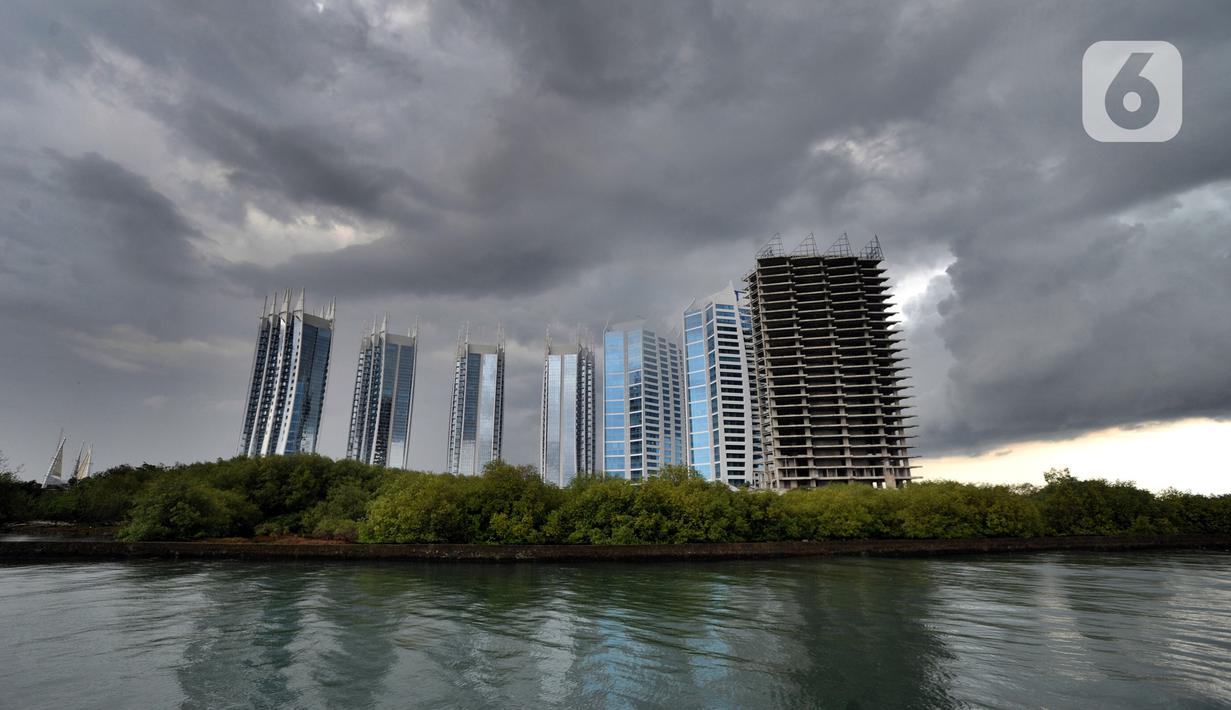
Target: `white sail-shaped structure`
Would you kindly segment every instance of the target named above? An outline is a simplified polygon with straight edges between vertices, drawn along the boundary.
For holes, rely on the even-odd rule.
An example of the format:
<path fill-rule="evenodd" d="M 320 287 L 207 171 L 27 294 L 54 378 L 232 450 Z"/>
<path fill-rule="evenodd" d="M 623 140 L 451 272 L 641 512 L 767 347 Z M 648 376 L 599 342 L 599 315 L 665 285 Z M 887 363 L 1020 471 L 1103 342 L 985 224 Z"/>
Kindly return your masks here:
<path fill-rule="evenodd" d="M 79 452 L 74 470 L 73 478 L 78 481 L 84 480 L 90 476 L 90 471 L 92 460 L 92 447 L 88 447 L 83 441 L 82 447 Z"/>
<path fill-rule="evenodd" d="M 67 437 L 61 432 L 58 445 L 43 483 L 43 488 L 56 487 L 62 487 L 66 485 L 63 475 L 63 455 Z"/>

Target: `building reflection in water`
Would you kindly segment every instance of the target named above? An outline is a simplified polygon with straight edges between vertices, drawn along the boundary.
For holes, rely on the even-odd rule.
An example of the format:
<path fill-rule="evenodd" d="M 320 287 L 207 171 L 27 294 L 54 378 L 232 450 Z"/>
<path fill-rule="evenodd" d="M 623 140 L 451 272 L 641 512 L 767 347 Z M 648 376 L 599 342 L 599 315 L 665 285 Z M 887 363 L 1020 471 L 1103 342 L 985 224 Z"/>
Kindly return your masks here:
<path fill-rule="evenodd" d="M 199 604 L 189 612 L 193 624 L 176 674 L 188 708 L 233 705 L 367 707 L 395 698 L 417 705 L 499 706 L 533 701 L 544 706 L 631 707 L 682 697 L 682 706 L 941 707 L 953 704 L 944 670 L 945 648 L 925 624 L 933 596 L 927 571 L 875 560 L 641 565 L 435 565 L 217 566 L 201 579 Z"/>
<path fill-rule="evenodd" d="M 145 562 L 0 566 L 3 621 L 0 705 L 29 708 L 79 706 L 83 697 L 105 707 L 598 707 L 840 707 L 1064 706 L 1077 696 L 1097 707 L 1217 706 L 1231 691 L 1231 564 L 1225 554 L 1173 553 L 1132 555 L 1064 554 L 928 559 L 850 559 L 638 564 L 247 564 L 239 562 Z"/>

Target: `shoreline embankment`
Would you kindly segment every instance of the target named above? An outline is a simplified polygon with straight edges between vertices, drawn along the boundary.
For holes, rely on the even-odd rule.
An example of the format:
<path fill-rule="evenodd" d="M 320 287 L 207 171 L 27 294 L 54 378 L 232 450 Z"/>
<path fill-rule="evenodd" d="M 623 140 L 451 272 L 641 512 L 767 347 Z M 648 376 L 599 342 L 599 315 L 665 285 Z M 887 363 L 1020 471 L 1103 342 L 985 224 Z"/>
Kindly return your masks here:
<path fill-rule="evenodd" d="M 672 561 L 844 556 L 926 557 L 936 556 L 1063 551 L 1119 551 L 1199 549 L 1231 552 L 1231 536 L 1178 536 L 1110 537 L 1095 536 L 926 540 L 849 540 L 638 545 L 490 545 L 468 544 L 364 544 L 342 543 L 292 544 L 269 542 L 124 542 L 108 540 L 0 540 L 0 563 L 67 560 L 179 559 L 294 560 L 353 560 L 495 562 Z"/>

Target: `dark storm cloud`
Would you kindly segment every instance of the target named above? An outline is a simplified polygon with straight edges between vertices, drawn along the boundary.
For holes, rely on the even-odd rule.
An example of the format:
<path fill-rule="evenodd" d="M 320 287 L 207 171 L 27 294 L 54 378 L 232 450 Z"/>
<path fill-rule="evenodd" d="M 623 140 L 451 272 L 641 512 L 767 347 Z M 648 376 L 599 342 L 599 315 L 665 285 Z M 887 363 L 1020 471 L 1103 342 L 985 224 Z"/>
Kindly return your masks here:
<path fill-rule="evenodd" d="M 733 26 L 715 17 L 712 5 L 706 2 L 647 3 L 641 2 L 619 4 L 596 2 L 567 3 L 531 2 L 514 7 L 503 2 L 464 2 L 468 14 L 494 31 L 511 49 L 525 70 L 543 89 L 583 101 L 621 103 L 670 93 L 691 65 L 708 69 L 706 62 L 722 52 L 734 49 Z"/>
<path fill-rule="evenodd" d="M 663 259 L 684 259 L 689 249 L 779 232 L 781 200 L 802 190 L 821 204 L 858 178 L 840 162 L 812 166 L 808 153 L 813 142 L 856 125 L 865 130 L 924 109 L 947 83 L 947 75 L 927 72 L 927 65 L 960 66 L 978 44 L 968 30 L 980 13 L 945 24 L 924 22 L 887 7 L 854 27 L 805 29 L 791 13 L 765 21 L 737 17 L 704 3 L 612 5 L 597 3 L 573 5 L 469 6 L 466 28 L 481 27 L 514 57 L 518 90 L 485 97 L 492 130 L 476 126 L 469 150 L 455 156 L 458 173 L 439 173 L 437 193 L 421 200 L 423 189 L 407 189 L 405 172 L 379 166 L 380 155 L 361 167 L 314 136 L 269 135 L 235 112 L 184 110 L 187 135 L 233 168 L 232 179 L 264 188 L 283 183 L 285 195 L 299 202 L 326 201 L 388 223 L 389 235 L 372 244 L 353 246 L 338 254 L 300 256 L 271 270 L 241 264 L 232 273 L 255 284 L 299 276 L 346 295 L 366 295 L 411 288 L 420 293 L 524 293 L 644 249 Z M 916 40 L 899 63 L 872 61 L 878 49 L 900 34 Z M 442 26 L 457 26 L 453 8 L 436 9 Z M 816 68 L 838 63 L 852 71 L 818 76 Z M 778 34 L 773 47 L 760 40 Z"/>
<path fill-rule="evenodd" d="M 1231 404 L 1231 373 L 1225 365 L 1231 348 L 1231 247 L 1224 238 L 1231 226 L 1225 214 L 1206 224 L 1185 223 L 1174 227 L 1118 225 L 1097 221 L 1067 225 L 1081 230 L 1081 238 L 1043 239 L 1031 234 L 1016 235 L 1028 248 L 1002 246 L 1006 253 L 977 260 L 960 258 L 951 270 L 955 293 L 940 306 L 945 319 L 940 331 L 954 358 L 950 395 L 963 412 L 939 432 L 956 447 L 976 447 L 998 439 L 1063 437 L 1074 431 L 1191 416 L 1226 416 Z"/>
<path fill-rule="evenodd" d="M 292 85 L 319 90 L 338 80 L 347 67 L 347 61 L 358 57 L 401 86 L 417 82 L 413 59 L 371 42 L 372 25 L 352 3 L 330 3 L 330 13 L 318 13 L 311 2 L 248 3 L 229 0 L 207 3 L 156 2 L 86 2 L 60 6 L 41 2 L 17 0 L 0 7 L 0 55 L 9 65 L 36 69 L 56 78 L 67 78 L 85 69 L 96 69 L 108 62 L 107 50 L 116 50 L 152 69 L 193 84 L 193 91 L 222 90 L 253 105 L 271 109 L 280 90 Z M 139 94 L 143 87 L 128 87 Z"/>
<path fill-rule="evenodd" d="M 492 230 L 469 238 L 454 234 L 449 241 L 414 240 L 398 237 L 391 237 L 322 254 L 299 255 L 273 268 L 244 262 L 223 267 L 223 273 L 260 291 L 262 283 L 311 283 L 319 292 L 360 297 L 404 291 L 423 296 L 481 294 L 491 296 L 514 296 L 540 293 L 546 284 L 569 283 L 575 275 L 578 253 L 560 253 L 557 247 L 538 245 L 516 233 L 493 225 Z"/>
<path fill-rule="evenodd" d="M 25 326 L 41 306 L 60 323 L 92 323 L 120 367 L 150 365 L 120 346 L 129 337 L 169 352 L 232 352 L 204 341 L 249 337 L 254 293 L 305 283 L 312 294 L 341 296 L 336 372 L 346 373 L 362 318 L 390 308 L 401 325 L 424 318 L 423 399 L 415 405 L 418 465 L 439 466 L 452 340 L 461 322 L 504 323 L 513 346 L 507 439 L 514 460 L 532 461 L 538 360 L 545 325 L 600 327 L 604 318 L 674 318 L 690 298 L 717 290 L 749 269 L 754 246 L 780 231 L 788 243 L 815 231 L 822 244 L 846 230 L 856 242 L 880 233 L 894 278 L 952 263 L 907 313 L 924 453 L 981 450 L 1015 439 L 1069 437 L 1097 427 L 1231 412 L 1230 312 L 1231 145 L 1224 139 L 1231 110 L 1229 8 L 1224 2 L 1066 4 L 928 3 L 483 2 L 416 5 L 324 3 L 86 4 L 7 3 L 0 8 L 0 93 L 18 112 L 0 112 L 0 255 L 1 314 Z M 1166 38 L 1182 50 L 1185 64 L 1185 127 L 1173 142 L 1155 145 L 1098 144 L 1084 135 L 1080 118 L 1080 59 L 1090 42 L 1127 37 Z M 336 376 L 326 413 L 326 453 L 340 454 L 348 394 Z M 244 375 L 224 362 L 192 373 L 198 390 L 241 393 Z M 190 397 L 188 389 L 146 374 L 152 396 Z M 99 296 L 89 308 L 63 295 L 83 286 Z M 214 436 L 229 448 L 235 426 L 223 420 Z M 11 355 L 33 372 L 32 347 Z"/>
<path fill-rule="evenodd" d="M 78 202 L 81 210 L 94 216 L 92 234 L 79 235 L 84 239 L 102 239 L 112 246 L 117 268 L 135 277 L 182 286 L 184 281 L 199 278 L 202 274 L 193 241 L 202 237 L 182 216 L 173 202 L 153 188 L 146 179 L 94 153 L 75 158 L 57 156 L 61 172 L 58 177 L 70 198 Z"/>
<path fill-rule="evenodd" d="M 269 127 L 239 112 L 205 100 L 197 100 L 182 108 L 181 126 L 186 137 L 229 168 L 229 180 L 237 190 L 257 189 L 272 192 L 299 203 L 319 203 L 350 210 L 362 216 L 391 219 L 403 224 L 430 227 L 431 223 L 422 209 L 394 203 L 399 196 L 440 207 L 461 207 L 449 204 L 448 198 L 404 170 L 355 160 L 349 151 L 322 131 L 299 126 Z"/>

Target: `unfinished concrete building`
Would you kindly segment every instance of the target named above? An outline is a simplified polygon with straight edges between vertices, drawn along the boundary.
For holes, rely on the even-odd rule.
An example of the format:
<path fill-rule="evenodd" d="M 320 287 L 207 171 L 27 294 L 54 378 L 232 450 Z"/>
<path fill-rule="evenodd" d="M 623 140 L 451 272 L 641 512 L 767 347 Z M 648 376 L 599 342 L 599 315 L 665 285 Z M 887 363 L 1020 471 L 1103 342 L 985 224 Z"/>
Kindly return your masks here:
<path fill-rule="evenodd" d="M 907 430 L 912 428 L 905 401 L 906 375 L 879 244 L 876 238 L 856 255 L 845 235 L 826 252 L 820 253 L 811 235 L 789 255 L 777 237 L 757 255 L 756 267 L 746 278 L 752 315 L 753 346 L 765 468 L 765 486 L 776 491 L 857 481 L 879 487 L 900 487 L 911 479 Z"/>

